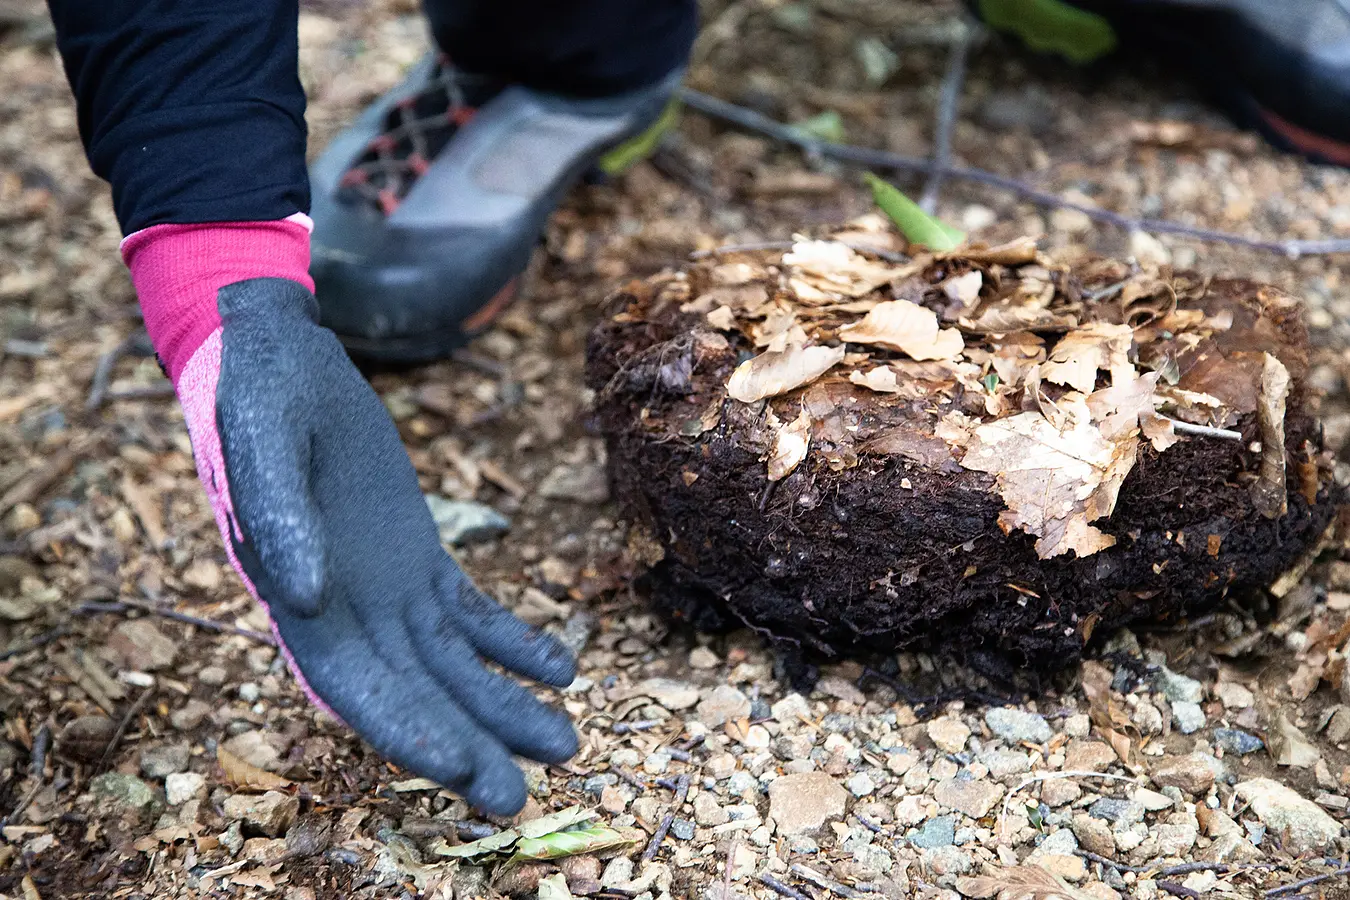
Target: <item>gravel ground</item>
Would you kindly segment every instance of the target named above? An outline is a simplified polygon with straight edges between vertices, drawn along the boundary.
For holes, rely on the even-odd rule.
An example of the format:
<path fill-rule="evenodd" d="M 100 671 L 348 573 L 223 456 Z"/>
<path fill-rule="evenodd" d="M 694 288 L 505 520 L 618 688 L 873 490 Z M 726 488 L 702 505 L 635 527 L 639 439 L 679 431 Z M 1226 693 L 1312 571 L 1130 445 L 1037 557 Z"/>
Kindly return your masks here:
<path fill-rule="evenodd" d="M 926 655 L 826 666 L 808 693 L 794 693 L 773 653 L 751 632 L 696 636 L 657 618 L 632 583 L 642 564 L 609 503 L 599 442 L 587 429 L 581 370 L 585 337 L 609 289 L 723 242 L 776 239 L 868 209 L 854 172 L 809 162 L 756 136 L 728 132 L 693 114 L 659 157 L 613 184 L 581 188 L 553 220 L 532 295 L 455 362 L 373 378 L 402 431 L 447 539 L 478 582 L 523 615 L 562 634 L 581 652 L 582 676 L 561 698 L 582 732 L 582 751 L 570 765 L 530 771 L 533 798 L 521 821 L 579 804 L 629 843 L 547 864 L 448 863 L 435 851 L 512 825 L 475 819 L 462 802 L 389 766 L 307 703 L 260 630 L 266 625 L 228 568 L 193 469 L 180 415 L 153 360 L 134 354 L 138 321 L 105 188 L 86 171 L 61 70 L 36 2 L 0 6 L 0 112 L 0 794 L 0 895 L 7 897 L 492 897 L 498 894 L 656 898 L 993 896 L 1029 882 L 1070 897 L 1251 895 L 1335 871 L 1350 849 L 1343 831 L 1350 788 L 1350 685 L 1344 663 L 1350 572 L 1340 540 L 1268 596 L 1245 598 L 1212 617 L 1108 636 L 1095 658 L 1027 699 Z M 1350 174 L 1285 157 L 1231 128 L 1198 97 L 1150 62 L 1073 75 L 993 41 L 976 50 L 953 140 L 954 158 L 1116 210 L 1274 238 L 1350 237 Z M 850 142 L 924 155 L 955 13 L 954 2 L 712 2 L 691 83 L 789 122 L 834 109 Z M 1328 441 L 1339 452 L 1350 438 L 1344 258 L 1296 259 L 1102 228 L 1073 211 L 1042 211 L 976 185 L 944 186 L 938 213 L 990 240 L 1034 233 L 1062 253 L 1082 248 L 1274 282 L 1306 300 Z M 328 0 L 302 13 L 302 63 L 316 148 L 425 47 L 413 3 Z M 121 346 L 103 403 L 85 408 L 100 357 Z M 1336 877 L 1306 888 L 1306 896 L 1345 893 Z"/>

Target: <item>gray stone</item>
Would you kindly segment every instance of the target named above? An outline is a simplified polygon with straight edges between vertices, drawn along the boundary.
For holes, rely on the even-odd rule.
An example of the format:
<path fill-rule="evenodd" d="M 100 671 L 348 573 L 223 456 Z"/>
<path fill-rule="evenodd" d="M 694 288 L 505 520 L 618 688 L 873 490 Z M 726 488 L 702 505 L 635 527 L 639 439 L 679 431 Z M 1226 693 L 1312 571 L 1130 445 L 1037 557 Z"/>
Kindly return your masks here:
<path fill-rule="evenodd" d="M 986 725 L 999 737 L 1011 744 L 1017 744 L 1025 742 L 1040 744 L 1049 740 L 1053 733 L 1048 723 L 1043 716 L 1013 707 L 996 707 L 988 710 L 985 714 Z"/>
<path fill-rule="evenodd" d="M 110 771 L 91 779 L 89 787 L 97 808 L 103 813 L 118 816 L 129 816 L 147 819 L 159 813 L 163 804 L 157 791 L 148 783 L 134 776 Z"/>
<path fill-rule="evenodd" d="M 1157 828 L 1155 834 L 1158 845 L 1158 852 L 1165 857 L 1185 857 L 1194 845 L 1198 835 L 1198 827 L 1190 822 L 1180 823 L 1161 824 Z"/>
<path fill-rule="evenodd" d="M 634 873 L 634 864 L 632 860 L 623 856 L 617 856 L 607 864 L 600 879 L 602 886 L 612 888 L 631 881 Z"/>
<path fill-rule="evenodd" d="M 748 717 L 750 713 L 751 705 L 750 701 L 743 692 L 729 685 L 720 685 L 697 704 L 696 715 L 701 723 L 711 728 L 721 727 L 729 720 Z"/>
<path fill-rule="evenodd" d="M 1350 707 L 1338 706 L 1333 713 L 1326 728 L 1325 732 L 1327 739 L 1333 743 L 1339 744 L 1350 741 Z"/>
<path fill-rule="evenodd" d="M 979 757 L 979 761 L 989 770 L 990 777 L 999 779 L 1027 772 L 1031 767 L 1031 761 L 1029 755 L 1025 752 L 1001 750 L 983 752 Z"/>
<path fill-rule="evenodd" d="M 1146 812 L 1144 806 L 1136 801 L 1103 797 L 1094 802 L 1088 809 L 1089 815 L 1110 822 L 1117 827 L 1125 827 L 1143 821 Z"/>
<path fill-rule="evenodd" d="M 296 819 L 299 809 L 299 798 L 275 791 L 269 791 L 261 795 L 237 793 L 226 798 L 222 806 L 222 814 L 228 820 L 239 820 L 270 837 L 281 837 Z"/>
<path fill-rule="evenodd" d="M 572 464 L 561 463 L 546 475 L 538 489 L 540 496 L 550 499 L 570 500 L 578 503 L 596 505 L 606 503 L 609 498 L 609 488 L 604 466 L 599 463 Z"/>
<path fill-rule="evenodd" d="M 1140 787 L 1131 793 L 1130 799 L 1142 805 L 1147 811 L 1156 812 L 1172 807 L 1177 801 L 1165 794 Z"/>
<path fill-rule="evenodd" d="M 1260 738 L 1247 732 L 1235 729 L 1217 728 L 1213 731 L 1214 742 L 1228 753 L 1238 755 L 1246 755 L 1263 749 L 1264 743 Z"/>
<path fill-rule="evenodd" d="M 1172 701 L 1171 705 L 1174 723 L 1183 734 L 1191 734 L 1203 728 L 1206 723 L 1206 718 L 1200 704 L 1186 701 Z"/>
<path fill-rule="evenodd" d="M 1224 776 L 1225 770 L 1221 762 L 1208 754 L 1194 753 L 1185 756 L 1175 757 L 1164 757 L 1156 770 L 1152 774 L 1153 781 L 1161 787 L 1172 786 L 1192 795 L 1200 795 L 1207 792 L 1216 780 Z"/>
<path fill-rule="evenodd" d="M 678 840 L 692 840 L 695 833 L 695 828 L 694 823 L 686 819 L 681 819 L 677 818 L 672 821 L 671 832 Z"/>
<path fill-rule="evenodd" d="M 1174 672 L 1163 665 L 1157 677 L 1157 686 L 1169 701 L 1199 703 L 1204 700 L 1204 688 L 1201 682 L 1187 676 Z"/>
<path fill-rule="evenodd" d="M 844 816 L 849 793 L 838 782 L 824 772 L 808 772 L 781 776 L 771 783 L 768 791 L 770 800 L 769 815 L 773 820 L 778 833 L 793 836 L 819 833 L 829 821 L 840 819 Z"/>
<path fill-rule="evenodd" d="M 865 773 L 860 772 L 850 777 L 846 782 L 846 786 L 853 795 L 860 798 L 871 794 L 876 790 L 876 786 L 872 778 Z"/>
<path fill-rule="evenodd" d="M 959 777 L 942 780 L 933 790 L 933 798 L 944 806 L 962 813 L 974 819 L 979 819 L 989 814 L 1004 792 L 1002 786 L 988 781 L 980 781 Z"/>
<path fill-rule="evenodd" d="M 206 795 L 206 780 L 201 774 L 190 772 L 177 772 L 168 774 L 165 779 L 165 786 L 167 802 L 171 806 L 179 806 L 193 799 L 204 799 Z"/>
<path fill-rule="evenodd" d="M 704 791 L 700 793 L 693 802 L 695 819 L 698 825 L 709 827 L 719 826 L 729 821 L 730 817 L 728 812 L 720 806 L 716 798 L 710 792 Z"/>
<path fill-rule="evenodd" d="M 141 752 L 140 761 L 140 771 L 145 777 L 153 779 L 162 779 L 170 774 L 181 771 L 186 768 L 190 755 L 190 746 L 186 743 L 174 743 L 150 747 Z"/>
<path fill-rule="evenodd" d="M 951 815 L 942 815 L 933 818 L 924 823 L 921 827 L 910 832 L 906 837 L 913 846 L 923 849 L 931 849 L 953 845 L 955 838 L 955 817 Z"/>
<path fill-rule="evenodd" d="M 1045 836 L 1037 847 L 1035 852 L 1041 855 L 1072 855 L 1078 848 L 1078 842 L 1073 830 L 1062 828 L 1046 836 Z"/>
<path fill-rule="evenodd" d="M 870 844 L 859 847 L 853 851 L 853 858 L 856 865 L 867 874 L 874 876 L 889 873 L 893 867 L 893 861 L 888 851 L 884 848 L 875 844 Z"/>
<path fill-rule="evenodd" d="M 678 711 L 694 706 L 699 700 L 699 691 L 695 685 L 679 680 L 658 677 L 646 679 L 638 685 L 638 692 L 653 699 L 657 703 L 669 710 Z"/>
<path fill-rule="evenodd" d="M 926 729 L 928 734 L 938 748 L 949 753 L 957 753 L 964 750 L 965 744 L 971 733 L 969 728 L 956 716 L 944 716 L 928 722 Z"/>
<path fill-rule="evenodd" d="M 1103 821 L 1090 815 L 1080 814 L 1074 817 L 1072 824 L 1073 833 L 1083 848 L 1090 852 L 1109 857 L 1115 853 L 1115 842 L 1110 827 Z"/>
<path fill-rule="evenodd" d="M 455 546 L 463 546 L 488 541 L 509 531 L 511 522 L 498 511 L 489 506 L 472 501 L 451 500 L 437 494 L 427 494 L 426 501 L 437 527 L 441 542 Z"/>
<path fill-rule="evenodd" d="M 1288 836 L 1283 849 L 1296 854 L 1317 853 L 1325 851 L 1341 833 L 1341 824 L 1313 803 L 1289 788 L 1271 779 L 1259 778 L 1240 783 L 1236 787 L 1238 797 L 1247 802 L 1264 825 L 1273 833 Z"/>
<path fill-rule="evenodd" d="M 966 875 L 973 869 L 973 859 L 968 852 L 952 846 L 944 846 L 933 849 L 922 851 L 921 857 L 924 866 L 937 875 Z"/>

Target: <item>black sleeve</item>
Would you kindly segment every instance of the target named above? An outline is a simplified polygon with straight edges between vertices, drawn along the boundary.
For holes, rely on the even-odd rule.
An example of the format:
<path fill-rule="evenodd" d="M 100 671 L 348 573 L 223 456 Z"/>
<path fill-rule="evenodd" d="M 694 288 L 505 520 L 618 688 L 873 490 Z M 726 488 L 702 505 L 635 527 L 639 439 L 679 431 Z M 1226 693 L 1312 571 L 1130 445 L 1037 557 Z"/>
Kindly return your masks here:
<path fill-rule="evenodd" d="M 298 0 L 48 0 L 66 72 L 77 102 L 79 129 L 93 172 L 111 182 L 115 211 L 125 234 L 156 224 L 277 219 L 310 209 L 305 156 L 304 95 L 298 78 Z"/>

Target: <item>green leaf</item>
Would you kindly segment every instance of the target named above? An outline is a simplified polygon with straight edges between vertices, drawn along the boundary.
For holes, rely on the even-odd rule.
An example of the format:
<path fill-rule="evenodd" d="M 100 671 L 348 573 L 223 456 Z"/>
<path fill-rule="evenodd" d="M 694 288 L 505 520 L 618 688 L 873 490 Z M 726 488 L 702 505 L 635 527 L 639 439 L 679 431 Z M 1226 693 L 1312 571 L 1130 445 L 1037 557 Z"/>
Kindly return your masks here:
<path fill-rule="evenodd" d="M 845 127 L 842 118 L 836 110 L 827 110 L 816 115 L 797 122 L 789 126 L 792 131 L 803 138 L 814 139 L 832 143 L 842 143 L 846 137 Z"/>
<path fill-rule="evenodd" d="M 583 854 L 599 852 L 627 845 L 634 841 L 614 829 L 601 825 L 592 825 L 584 828 L 554 832 L 538 838 L 524 838 L 519 842 L 512 860 L 548 860 Z"/>
<path fill-rule="evenodd" d="M 988 393 L 993 394 L 995 391 L 1000 381 L 998 374 L 990 371 L 984 378 L 983 383 L 985 388 Z"/>
<path fill-rule="evenodd" d="M 911 244 L 919 244 L 936 251 L 952 250 L 966 241 L 964 233 L 925 213 L 921 208 L 895 187 L 872 173 L 864 173 L 864 179 L 873 192 L 874 201 L 880 208 L 897 226 Z"/>
<path fill-rule="evenodd" d="M 1028 816 L 1028 820 L 1031 825 L 1039 831 L 1043 830 L 1044 821 L 1038 806 L 1028 804 L 1024 806 Z"/>
<path fill-rule="evenodd" d="M 569 890 L 565 877 L 562 873 L 558 873 L 540 880 L 537 895 L 537 900 L 573 900 L 574 896 Z"/>

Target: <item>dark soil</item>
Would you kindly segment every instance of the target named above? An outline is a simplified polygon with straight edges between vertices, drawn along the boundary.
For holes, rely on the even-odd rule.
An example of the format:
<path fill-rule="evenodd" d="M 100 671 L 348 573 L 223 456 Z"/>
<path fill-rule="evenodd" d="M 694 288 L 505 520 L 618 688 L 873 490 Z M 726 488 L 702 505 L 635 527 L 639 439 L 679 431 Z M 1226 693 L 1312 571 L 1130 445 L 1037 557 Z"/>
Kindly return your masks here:
<path fill-rule="evenodd" d="M 1030 535 L 1003 532 L 996 521 L 1003 506 L 989 475 L 963 469 L 952 460 L 859 450 L 856 467 L 835 471 L 814 454 L 776 486 L 764 479 L 760 406 L 725 401 L 719 426 L 693 438 L 688 423 L 716 401 L 736 364 L 739 337 L 720 353 L 698 340 L 701 317 L 680 314 L 644 284 L 617 295 L 612 314 L 591 336 L 588 381 L 598 393 L 598 421 L 607 441 L 614 495 L 658 550 L 647 578 L 653 600 L 672 616 L 708 630 L 747 626 L 814 657 L 853 656 L 914 646 L 948 653 L 993 671 L 1056 669 L 1077 661 L 1091 637 L 1128 623 L 1176 618 L 1201 612 L 1270 582 L 1316 545 L 1334 516 L 1333 488 L 1325 476 L 1311 507 L 1300 494 L 1298 462 L 1319 456 L 1322 436 L 1305 403 L 1306 333 L 1297 310 L 1250 281 L 1218 280 L 1194 303 L 1210 312 L 1232 310 L 1235 326 L 1215 339 L 1224 360 L 1235 361 L 1275 352 L 1294 376 L 1287 418 L 1289 512 L 1280 519 L 1266 519 L 1252 505 L 1249 486 L 1259 465 L 1259 426 L 1253 413 L 1240 417 L 1243 442 L 1193 436 L 1159 455 L 1145 442 L 1111 517 L 1096 524 L 1119 540 L 1116 546 L 1087 558 L 1038 559 Z M 835 379 L 826 390 L 876 407 L 878 395 Z M 1180 359 L 1182 385 L 1207 378 L 1195 356 Z"/>

